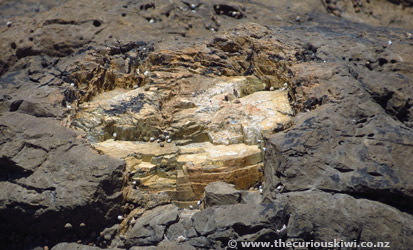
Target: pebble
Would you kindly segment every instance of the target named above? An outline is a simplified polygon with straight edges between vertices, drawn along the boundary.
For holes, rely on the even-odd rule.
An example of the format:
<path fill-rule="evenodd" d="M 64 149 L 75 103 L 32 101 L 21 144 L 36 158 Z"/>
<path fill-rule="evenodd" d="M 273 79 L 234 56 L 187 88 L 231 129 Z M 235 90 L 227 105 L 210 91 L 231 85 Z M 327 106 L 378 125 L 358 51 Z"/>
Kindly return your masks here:
<path fill-rule="evenodd" d="M 149 71 L 145 71 L 144 74 L 144 76 L 147 76 L 151 73 Z"/>
<path fill-rule="evenodd" d="M 113 133 L 113 137 L 116 138 L 117 137 L 117 133 Z"/>
<path fill-rule="evenodd" d="M 168 138 L 167 143 L 171 143 L 172 141 L 173 140 L 169 139 Z"/>
<path fill-rule="evenodd" d="M 178 237 L 177 240 L 178 243 L 183 242 L 187 239 L 185 237 L 181 235 L 181 236 Z"/>
<path fill-rule="evenodd" d="M 202 201 L 200 199 L 197 203 L 198 206 L 201 205 Z"/>
<path fill-rule="evenodd" d="M 133 180 L 132 185 L 136 185 L 137 183 L 138 182 L 134 181 Z"/>
<path fill-rule="evenodd" d="M 274 87 L 270 87 L 270 91 L 274 91 Z"/>
<path fill-rule="evenodd" d="M 66 106 L 68 107 L 66 108 L 71 109 L 71 106 L 69 105 Z"/>
<path fill-rule="evenodd" d="M 164 144 L 162 143 L 161 142 L 160 147 L 164 147 Z"/>
<path fill-rule="evenodd" d="M 277 185 L 277 190 L 280 191 L 281 189 L 281 185 L 279 185 L 278 187 Z"/>
<path fill-rule="evenodd" d="M 237 11 L 233 11 L 232 14 L 233 17 L 237 16 L 238 12 Z"/>
<path fill-rule="evenodd" d="M 150 142 L 154 142 L 155 140 L 155 138 L 154 137 L 150 137 Z"/>
<path fill-rule="evenodd" d="M 160 143 L 162 141 L 159 139 L 157 139 L 157 143 Z"/>
<path fill-rule="evenodd" d="M 266 147 L 264 147 L 262 148 L 264 152 L 266 151 Z"/>
<path fill-rule="evenodd" d="M 80 227 L 85 227 L 86 225 L 86 224 L 82 222 L 81 224 L 80 222 Z"/>
<path fill-rule="evenodd" d="M 66 223 L 64 226 L 64 228 L 69 229 L 73 228 L 71 227 L 73 226 L 69 223 Z"/>
<path fill-rule="evenodd" d="M 194 208 L 191 204 L 189 207 L 191 210 L 194 209 Z"/>
<path fill-rule="evenodd" d="M 13 22 L 9 21 L 6 23 L 7 27 L 11 27 L 12 23 Z"/>
<path fill-rule="evenodd" d="M 154 19 L 151 18 L 149 21 L 149 23 L 154 23 Z"/>
<path fill-rule="evenodd" d="M 49 247 L 48 246 L 44 246 L 43 250 L 44 249 L 45 250 L 49 250 Z"/>
<path fill-rule="evenodd" d="M 73 83 L 71 83 L 70 86 L 73 87 L 76 85 Z"/>
<path fill-rule="evenodd" d="M 257 143 L 261 143 L 261 140 L 259 139 L 258 138 Z"/>

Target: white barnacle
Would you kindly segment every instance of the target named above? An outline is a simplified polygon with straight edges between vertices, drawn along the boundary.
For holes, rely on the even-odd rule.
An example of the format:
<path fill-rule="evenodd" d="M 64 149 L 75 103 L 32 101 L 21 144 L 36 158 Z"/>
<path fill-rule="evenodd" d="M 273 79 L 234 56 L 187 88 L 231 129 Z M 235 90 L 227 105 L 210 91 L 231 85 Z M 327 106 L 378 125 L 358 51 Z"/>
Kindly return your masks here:
<path fill-rule="evenodd" d="M 121 215 L 118 215 L 117 219 L 120 221 L 121 221 L 125 218 Z"/>
<path fill-rule="evenodd" d="M 284 223 L 281 229 L 277 229 L 276 231 L 279 235 L 280 234 L 285 232 L 287 228 L 285 224 Z"/>
<path fill-rule="evenodd" d="M 184 242 L 186 239 L 187 238 L 181 235 L 177 238 L 177 242 L 179 242 L 177 243 Z"/>

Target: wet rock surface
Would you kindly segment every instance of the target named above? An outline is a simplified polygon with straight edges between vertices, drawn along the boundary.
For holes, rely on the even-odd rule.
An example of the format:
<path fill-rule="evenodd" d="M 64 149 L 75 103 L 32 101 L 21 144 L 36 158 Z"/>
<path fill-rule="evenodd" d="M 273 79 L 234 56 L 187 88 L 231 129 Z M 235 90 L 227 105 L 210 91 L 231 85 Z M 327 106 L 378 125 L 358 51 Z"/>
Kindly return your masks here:
<path fill-rule="evenodd" d="M 335 239 L 347 241 L 389 241 L 392 249 L 410 249 L 413 245 L 413 195 L 412 191 L 413 115 L 412 1 L 341 1 L 224 1 L 172 1 L 67 1 L 58 3 L 53 1 L 6 1 L 0 4 L 0 157 L 0 249 L 225 249 L 230 238 L 240 241 L 331 241 Z M 11 7 L 20 10 L 9 15 Z"/>

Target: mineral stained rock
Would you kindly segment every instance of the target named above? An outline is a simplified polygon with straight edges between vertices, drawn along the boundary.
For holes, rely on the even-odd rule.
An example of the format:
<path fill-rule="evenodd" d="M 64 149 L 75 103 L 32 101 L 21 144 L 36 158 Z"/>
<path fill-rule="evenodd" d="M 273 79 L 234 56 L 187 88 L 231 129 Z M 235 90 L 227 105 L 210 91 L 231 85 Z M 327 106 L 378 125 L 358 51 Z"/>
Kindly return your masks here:
<path fill-rule="evenodd" d="M 413 56 L 413 2 L 409 0 L 368 0 L 192 1 L 75 1 L 26 0 L 0 2 L 0 249 L 226 249 L 231 238 L 240 241 L 312 241 L 389 242 L 391 249 L 411 249 L 413 245 L 413 183 L 412 179 L 413 131 Z"/>

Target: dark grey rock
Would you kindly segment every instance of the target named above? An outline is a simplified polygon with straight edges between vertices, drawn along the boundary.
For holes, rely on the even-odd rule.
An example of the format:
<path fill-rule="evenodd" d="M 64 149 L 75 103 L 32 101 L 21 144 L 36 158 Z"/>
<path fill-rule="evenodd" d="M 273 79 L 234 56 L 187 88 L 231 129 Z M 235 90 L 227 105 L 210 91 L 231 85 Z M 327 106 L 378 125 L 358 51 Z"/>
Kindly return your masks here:
<path fill-rule="evenodd" d="M 233 185 L 224 182 L 218 181 L 220 182 L 215 182 L 208 184 L 205 188 L 205 197 L 204 201 L 205 203 L 205 207 L 209 207 L 217 205 L 225 205 L 236 204 L 241 202 L 241 191 L 236 190 Z"/>
<path fill-rule="evenodd" d="M 95 247 L 93 246 L 83 245 L 75 243 L 59 243 L 50 250 L 101 250 L 101 248 Z"/>
<path fill-rule="evenodd" d="M 168 227 L 178 221 L 178 208 L 173 205 L 168 205 L 166 206 L 161 206 L 157 207 L 152 210 L 146 211 L 136 222 L 132 229 L 128 232 L 126 236 L 125 247 L 151 245 L 156 244 L 160 242 L 164 239 L 164 235 Z"/>
<path fill-rule="evenodd" d="M 3 133 L 0 145 L 0 204 L 0 217 L 2 221 L 0 227 L 1 237 L 5 237 L 11 232 L 17 232 L 17 237 L 21 234 L 29 234 L 35 237 L 47 232 L 50 239 L 68 236 L 65 226 L 67 222 L 73 225 L 72 233 L 86 234 L 114 220 L 122 200 L 122 195 L 120 191 L 122 186 L 122 173 L 125 167 L 121 161 L 97 154 L 84 141 L 77 139 L 77 134 L 70 130 L 61 126 L 58 121 L 48 118 L 38 118 L 26 114 L 16 113 L 7 113 L 0 116 L 0 122 Z M 86 223 L 86 227 L 80 227 L 80 223 Z M 1 239 L 2 244 L 7 243 L 6 239 Z M 19 244 L 23 242 L 15 242 Z"/>

